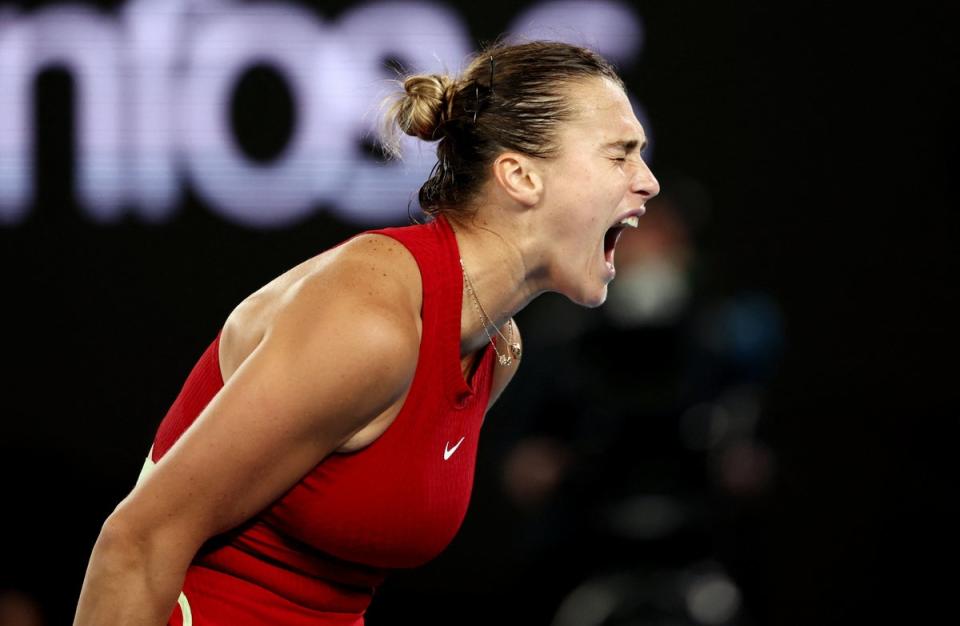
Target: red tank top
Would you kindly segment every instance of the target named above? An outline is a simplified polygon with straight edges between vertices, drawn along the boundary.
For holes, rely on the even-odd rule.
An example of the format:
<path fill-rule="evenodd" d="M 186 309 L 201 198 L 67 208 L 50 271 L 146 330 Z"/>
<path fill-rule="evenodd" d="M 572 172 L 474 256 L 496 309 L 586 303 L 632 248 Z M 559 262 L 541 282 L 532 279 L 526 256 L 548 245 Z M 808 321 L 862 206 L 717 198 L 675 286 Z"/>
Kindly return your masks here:
<path fill-rule="evenodd" d="M 441 216 L 426 224 L 371 230 L 395 238 L 414 255 L 420 270 L 423 290 L 422 331 L 418 360 L 412 385 L 401 411 L 382 435 L 367 447 L 353 453 L 329 455 L 273 504 L 237 528 L 207 541 L 187 571 L 182 594 L 169 623 L 242 626 L 247 624 L 360 626 L 373 594 L 390 569 L 415 567 L 435 558 L 449 543 L 462 525 L 471 493 L 480 426 L 488 403 L 494 361 L 490 344 L 485 348 L 469 383 L 462 376 L 460 356 L 460 325 L 463 284 L 456 239 L 448 222 Z M 192 370 L 158 430 L 145 471 L 159 461 L 223 385 L 218 360 L 219 332 Z"/>

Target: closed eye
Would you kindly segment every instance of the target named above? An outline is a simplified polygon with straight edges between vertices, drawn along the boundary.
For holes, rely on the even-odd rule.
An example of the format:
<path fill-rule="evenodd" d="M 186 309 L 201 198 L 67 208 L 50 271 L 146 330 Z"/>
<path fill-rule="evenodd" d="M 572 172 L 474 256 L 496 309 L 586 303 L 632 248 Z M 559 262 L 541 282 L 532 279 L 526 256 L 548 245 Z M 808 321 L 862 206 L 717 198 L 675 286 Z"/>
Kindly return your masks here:
<path fill-rule="evenodd" d="M 622 157 L 611 157 L 613 161 L 619 162 L 638 161 L 642 162 L 644 160 L 644 156 L 642 152 L 640 153 L 635 153 L 635 154 Z"/>

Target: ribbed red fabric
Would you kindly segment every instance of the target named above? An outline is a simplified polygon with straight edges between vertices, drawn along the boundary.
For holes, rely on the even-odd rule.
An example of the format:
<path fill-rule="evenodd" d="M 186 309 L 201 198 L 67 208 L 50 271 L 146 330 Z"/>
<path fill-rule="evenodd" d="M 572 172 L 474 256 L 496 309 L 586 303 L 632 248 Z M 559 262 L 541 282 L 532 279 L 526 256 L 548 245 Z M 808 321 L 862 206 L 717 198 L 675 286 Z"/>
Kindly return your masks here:
<path fill-rule="evenodd" d="M 242 525 L 205 543 L 187 572 L 184 589 L 194 624 L 244 626 L 249 624 L 361 626 L 374 591 L 391 569 L 415 567 L 433 559 L 450 543 L 462 524 L 470 499 L 480 427 L 488 402 L 494 362 L 491 346 L 487 345 L 469 383 L 463 378 L 460 365 L 460 323 L 463 286 L 457 244 L 449 223 L 441 216 L 426 224 L 371 230 L 395 238 L 413 254 L 419 266 L 423 284 L 422 335 L 413 384 L 399 414 L 385 432 L 369 446 L 354 453 L 330 455 L 272 505 Z M 219 333 L 196 364 L 160 426 L 153 445 L 152 460 L 159 461 L 223 385 L 218 360 Z M 176 607 L 169 624 L 181 625 L 181 609 Z"/>

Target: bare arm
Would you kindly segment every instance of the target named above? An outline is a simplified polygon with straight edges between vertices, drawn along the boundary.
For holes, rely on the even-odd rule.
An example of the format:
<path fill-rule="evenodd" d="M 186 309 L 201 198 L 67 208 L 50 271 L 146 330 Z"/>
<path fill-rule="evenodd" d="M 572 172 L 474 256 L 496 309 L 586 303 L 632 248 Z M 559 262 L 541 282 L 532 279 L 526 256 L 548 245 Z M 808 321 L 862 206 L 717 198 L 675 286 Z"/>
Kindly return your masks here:
<path fill-rule="evenodd" d="M 74 622 L 75 626 L 164 624 L 174 608 L 189 564 L 200 546 L 210 537 L 236 526 L 270 505 L 324 458 L 401 396 L 412 380 L 420 344 L 415 317 L 406 308 L 410 296 L 374 258 L 344 263 L 309 278 L 280 308 L 264 338 L 145 480 L 135 487 L 107 519 L 91 555 Z"/>

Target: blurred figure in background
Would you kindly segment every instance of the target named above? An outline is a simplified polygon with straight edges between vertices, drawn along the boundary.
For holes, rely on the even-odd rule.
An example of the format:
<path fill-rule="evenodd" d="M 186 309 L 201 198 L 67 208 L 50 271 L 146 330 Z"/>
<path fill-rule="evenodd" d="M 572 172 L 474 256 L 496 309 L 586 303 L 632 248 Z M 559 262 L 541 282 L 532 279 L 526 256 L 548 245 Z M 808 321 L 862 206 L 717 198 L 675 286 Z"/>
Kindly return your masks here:
<path fill-rule="evenodd" d="M 501 486 L 523 522 L 514 542 L 520 579 L 538 572 L 552 581 L 541 585 L 544 603 L 559 604 L 559 590 L 581 589 L 563 602 L 556 624 L 590 624 L 582 609 L 569 606 L 595 596 L 582 592 L 581 583 L 606 589 L 601 596 L 633 602 L 623 618 L 635 617 L 646 598 L 665 597 L 664 580 L 669 580 L 679 613 L 699 623 L 690 613 L 734 616 L 740 590 L 721 565 L 702 561 L 716 553 L 717 509 L 710 504 L 715 495 L 741 498 L 762 495 L 773 479 L 774 459 L 755 431 L 762 409 L 763 385 L 774 370 L 783 343 L 779 310 L 770 298 L 760 293 L 708 296 L 709 266 L 698 252 L 697 236 L 709 220 L 709 199 L 697 182 L 680 177 L 666 182 L 663 193 L 652 201 L 639 229 L 624 234 L 617 251 L 618 274 L 603 308 L 605 319 L 588 319 L 558 299 L 544 300 L 527 312 L 542 334 L 528 334 L 527 345 L 537 345 L 526 375 L 510 393 L 517 408 L 504 423 Z M 567 336 L 547 335 L 551 320 L 568 328 Z M 716 606 L 702 599 L 720 593 Z M 607 583 L 583 581 L 596 575 Z"/>

